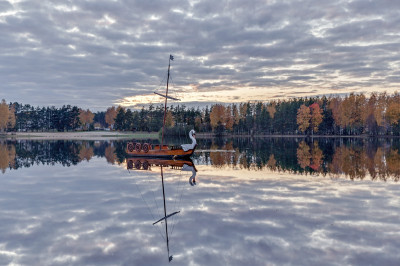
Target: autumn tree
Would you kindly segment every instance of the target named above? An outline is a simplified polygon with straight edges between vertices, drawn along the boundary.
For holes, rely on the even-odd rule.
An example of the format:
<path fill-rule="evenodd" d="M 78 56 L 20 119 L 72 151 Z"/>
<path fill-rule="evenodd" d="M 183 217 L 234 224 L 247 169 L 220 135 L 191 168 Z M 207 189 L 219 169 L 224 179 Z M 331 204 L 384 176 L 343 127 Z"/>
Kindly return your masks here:
<path fill-rule="evenodd" d="M 10 108 L 4 99 L 3 99 L 0 104 L 0 132 L 2 132 L 8 128 L 14 128 L 15 124 L 16 124 L 15 109 L 13 105 L 12 104 Z"/>
<path fill-rule="evenodd" d="M 0 169 L 3 174 L 5 173 L 5 171 L 8 167 L 12 167 L 13 164 L 14 166 L 16 154 L 15 147 L 14 145 L 10 147 L 5 144 L 0 143 Z"/>
<path fill-rule="evenodd" d="M 366 99 L 364 94 L 357 95 L 353 93 L 349 94 L 351 95 L 346 96 L 342 102 L 340 107 L 341 117 L 341 125 L 346 128 L 347 128 L 350 134 L 361 133 L 363 129 L 363 120 L 365 109 L 366 103 Z"/>
<path fill-rule="evenodd" d="M 300 131 L 304 133 L 310 126 L 311 113 L 310 108 L 303 104 L 303 105 L 300 106 L 297 113 L 297 123 Z"/>
<path fill-rule="evenodd" d="M 89 161 L 94 155 L 93 147 L 90 147 L 90 145 L 82 145 L 80 148 L 78 156 L 82 162 L 84 160 Z"/>
<path fill-rule="evenodd" d="M 323 162 L 323 151 L 320 149 L 317 141 L 315 141 L 312 146 L 311 153 L 311 164 L 309 165 L 313 170 L 318 171 L 321 166 Z"/>
<path fill-rule="evenodd" d="M 338 97 L 334 97 L 336 98 L 331 98 L 328 105 L 328 108 L 331 110 L 333 119 L 336 126 L 339 127 L 339 134 L 342 134 L 342 130 L 343 128 L 341 119 L 341 115 L 340 108 L 342 100 Z"/>
<path fill-rule="evenodd" d="M 173 115 L 171 111 L 169 109 L 166 114 L 165 121 L 165 126 L 169 128 L 174 127 L 175 123 L 175 120 Z"/>
<path fill-rule="evenodd" d="M 400 97 L 394 97 L 390 99 L 388 104 L 387 107 L 386 113 L 385 115 L 390 125 L 396 125 L 400 123 Z"/>
<path fill-rule="evenodd" d="M 322 110 L 321 109 L 318 103 L 314 103 L 309 106 L 311 114 L 310 125 L 313 133 L 318 131 L 319 126 L 323 120 Z"/>
<path fill-rule="evenodd" d="M 88 130 L 89 129 L 89 125 L 93 123 L 94 115 L 88 108 L 85 112 L 85 110 L 79 109 L 79 117 L 80 121 L 82 124 L 84 129 Z"/>
<path fill-rule="evenodd" d="M 272 119 L 273 119 L 276 112 L 276 102 L 272 102 L 268 105 L 267 106 L 267 110 L 271 118 Z"/>
<path fill-rule="evenodd" d="M 105 116 L 105 121 L 111 129 L 114 127 L 115 119 L 117 115 L 117 112 L 115 107 L 114 106 L 112 107 L 107 109 Z"/>
<path fill-rule="evenodd" d="M 227 130 L 232 131 L 234 123 L 234 118 L 232 114 L 232 110 L 231 106 L 227 106 L 225 109 L 225 126 Z"/>
<path fill-rule="evenodd" d="M 312 156 L 310 152 L 310 148 L 305 141 L 301 141 L 298 146 L 297 151 L 297 160 L 299 165 L 304 169 L 308 166 L 310 165 Z"/>
<path fill-rule="evenodd" d="M 226 114 L 225 108 L 226 107 L 221 104 L 217 104 L 213 106 L 212 107 L 210 115 L 210 120 L 211 126 L 214 131 L 218 133 L 222 133 L 223 129 L 225 125 L 225 112 Z"/>
<path fill-rule="evenodd" d="M 108 163 L 113 164 L 115 164 L 116 160 L 117 160 L 116 151 L 115 147 L 114 147 L 111 145 L 110 145 L 106 147 L 105 152 L 105 157 Z"/>

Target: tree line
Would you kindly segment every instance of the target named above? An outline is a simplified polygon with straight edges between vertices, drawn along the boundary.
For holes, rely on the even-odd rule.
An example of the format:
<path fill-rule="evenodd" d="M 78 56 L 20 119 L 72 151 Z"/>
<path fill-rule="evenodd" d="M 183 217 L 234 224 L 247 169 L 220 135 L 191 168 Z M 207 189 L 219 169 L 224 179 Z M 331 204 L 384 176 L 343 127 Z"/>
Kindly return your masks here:
<path fill-rule="evenodd" d="M 167 107 L 166 124 L 166 134 L 173 135 L 185 134 L 187 128 L 193 128 L 199 132 L 212 133 L 218 135 L 230 134 L 241 135 L 253 135 L 257 134 L 272 135 L 388 135 L 400 135 L 400 94 L 372 93 L 368 98 L 364 93 L 358 94 L 352 93 L 344 97 L 334 96 L 299 98 L 266 102 L 254 102 L 225 104 L 215 104 L 201 109 L 179 105 Z M 106 129 L 124 131 L 141 131 L 156 132 L 160 130 L 163 120 L 164 107 L 151 105 L 143 107 L 139 110 L 133 110 L 122 107 L 111 107 L 102 112 L 93 113 L 89 110 L 83 110 L 75 106 L 66 105 L 60 108 L 52 107 L 36 107 L 14 103 L 7 104 L 4 99 L 0 105 L 0 131 L 61 131 Z"/>

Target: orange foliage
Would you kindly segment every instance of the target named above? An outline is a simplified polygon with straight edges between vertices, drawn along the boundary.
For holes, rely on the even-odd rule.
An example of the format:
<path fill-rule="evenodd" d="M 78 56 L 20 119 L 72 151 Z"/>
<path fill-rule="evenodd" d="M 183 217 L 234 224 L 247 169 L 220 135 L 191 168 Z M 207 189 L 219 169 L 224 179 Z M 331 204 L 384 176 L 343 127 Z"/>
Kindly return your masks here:
<path fill-rule="evenodd" d="M 110 145 L 106 147 L 105 152 L 105 156 L 108 163 L 115 164 L 116 160 L 115 148 L 112 146 Z"/>
<path fill-rule="evenodd" d="M 78 155 L 79 157 L 82 161 L 85 160 L 89 161 L 93 156 L 94 154 L 93 149 L 92 147 L 88 147 L 83 145 L 80 148 L 79 155 Z"/>
<path fill-rule="evenodd" d="M 0 104 L 0 131 L 2 131 L 7 128 L 8 121 L 9 117 L 9 108 L 4 99 L 3 99 Z"/>
<path fill-rule="evenodd" d="M 272 170 L 275 171 L 277 168 L 277 162 L 274 156 L 274 154 L 271 154 L 267 162 L 267 167 Z"/>
<path fill-rule="evenodd" d="M 267 110 L 271 118 L 272 119 L 273 119 L 276 112 L 276 104 L 277 103 L 273 102 L 271 104 L 267 106 Z"/>
<path fill-rule="evenodd" d="M 105 121 L 110 127 L 114 127 L 113 126 L 115 122 L 115 119 L 117 115 L 117 111 L 115 107 L 114 106 L 112 107 L 107 109 L 105 116 Z"/>
<path fill-rule="evenodd" d="M 310 124 L 311 115 L 310 108 L 309 108 L 303 104 L 304 105 L 301 105 L 297 112 L 297 123 L 299 126 L 299 130 L 302 132 L 304 132 L 309 128 Z"/>
<path fill-rule="evenodd" d="M 5 145 L 7 144 L 1 144 L 0 142 L 0 168 L 3 174 L 8 167 L 12 167 L 15 163 L 16 152 L 15 147 L 14 145 L 10 146 Z"/>
<path fill-rule="evenodd" d="M 387 161 L 386 159 L 387 165 L 388 173 L 397 177 L 397 180 L 400 176 L 400 154 L 398 150 L 390 150 L 389 154 L 387 157 Z"/>
<path fill-rule="evenodd" d="M 323 162 L 324 155 L 323 157 L 323 151 L 320 149 L 317 141 L 315 141 L 312 146 L 311 157 L 311 161 L 310 168 L 311 168 L 316 171 L 320 168 Z"/>
<path fill-rule="evenodd" d="M 231 130 L 233 129 L 234 122 L 234 118 L 232 114 L 232 110 L 230 106 L 228 106 L 227 108 L 226 106 L 225 113 L 225 122 L 226 126 L 225 124 L 226 129 Z"/>
<path fill-rule="evenodd" d="M 386 113 L 386 116 L 388 121 L 391 125 L 395 125 L 399 123 L 400 119 L 400 102 L 398 101 L 391 100 L 388 105 Z"/>
<path fill-rule="evenodd" d="M 84 129 L 88 129 L 90 124 L 93 123 L 94 115 L 88 108 L 85 112 L 85 110 L 80 109 L 79 112 L 79 118 L 84 128 Z"/>
<path fill-rule="evenodd" d="M 175 123 L 175 120 L 173 115 L 171 111 L 168 110 L 166 114 L 165 121 L 165 126 L 169 128 L 170 127 L 174 127 Z"/>
<path fill-rule="evenodd" d="M 224 106 L 220 104 L 217 104 L 213 106 L 210 114 L 210 123 L 213 129 L 217 127 L 220 124 L 225 124 L 225 116 L 226 110 L 225 106 Z"/>
<path fill-rule="evenodd" d="M 297 149 L 297 156 L 298 164 L 304 169 L 308 166 L 310 165 L 311 161 L 310 147 L 307 145 L 305 141 L 301 141 Z"/>
<path fill-rule="evenodd" d="M 318 131 L 318 128 L 321 123 L 323 120 L 323 116 L 322 111 L 318 103 L 313 103 L 313 104 L 309 106 L 311 113 L 310 125 L 313 131 L 316 132 Z"/>

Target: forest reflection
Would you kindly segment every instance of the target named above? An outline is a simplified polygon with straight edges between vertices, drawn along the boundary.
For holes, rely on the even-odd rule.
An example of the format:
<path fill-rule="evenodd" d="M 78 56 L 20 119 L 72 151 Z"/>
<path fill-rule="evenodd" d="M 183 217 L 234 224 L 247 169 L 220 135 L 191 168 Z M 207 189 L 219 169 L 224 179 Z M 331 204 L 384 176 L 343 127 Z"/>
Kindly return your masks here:
<path fill-rule="evenodd" d="M 220 150 L 216 152 L 203 153 L 203 162 L 220 168 L 228 166 L 233 168 L 237 167 L 252 170 L 261 170 L 266 168 L 273 171 L 284 172 L 288 172 L 298 174 L 315 174 L 328 175 L 334 177 L 344 176 L 353 179 L 363 179 L 368 176 L 373 180 L 384 180 L 391 179 L 398 182 L 400 175 L 400 143 L 399 139 L 377 139 L 347 138 L 321 138 L 315 139 L 281 138 L 271 138 L 267 139 L 233 139 L 222 143 L 214 142 L 211 145 L 210 150 Z"/>
<path fill-rule="evenodd" d="M 64 166 L 68 166 L 75 165 L 83 161 L 89 161 L 94 157 L 105 157 L 108 163 L 114 164 L 117 163 L 122 163 L 125 158 L 122 145 L 125 145 L 121 142 L 95 141 L 65 141 L 61 140 L 53 141 L 34 141 L 22 140 L 20 141 L 0 141 L 0 168 L 3 174 L 8 169 L 17 169 L 25 167 L 29 167 L 36 164 L 51 165 L 60 164 Z"/>
<path fill-rule="evenodd" d="M 363 179 L 367 177 L 373 180 L 390 180 L 398 181 L 400 176 L 400 139 L 326 138 L 311 139 L 297 138 L 262 138 L 258 139 L 242 138 L 232 139 L 200 139 L 198 150 L 193 157 L 194 163 L 209 165 L 216 168 L 238 168 L 256 171 L 267 169 L 274 171 L 306 175 L 311 174 L 337 177 L 342 176 L 352 179 Z M 65 166 L 75 165 L 83 161 L 89 161 L 94 157 L 104 157 L 109 164 L 122 164 L 126 158 L 125 151 L 126 141 L 22 141 L 0 141 L 0 168 L 3 174 L 8 169 L 18 169 L 24 167 L 29 167 L 35 164 L 53 165 L 58 164 Z"/>

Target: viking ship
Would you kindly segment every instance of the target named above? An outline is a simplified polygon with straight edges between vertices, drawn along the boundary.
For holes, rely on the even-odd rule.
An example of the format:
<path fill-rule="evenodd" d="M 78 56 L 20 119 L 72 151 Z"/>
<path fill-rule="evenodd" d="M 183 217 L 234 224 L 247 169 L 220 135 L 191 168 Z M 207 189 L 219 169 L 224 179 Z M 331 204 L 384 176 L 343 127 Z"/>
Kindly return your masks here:
<path fill-rule="evenodd" d="M 166 86 L 166 90 L 165 95 L 155 92 L 154 93 L 165 98 L 164 107 L 164 115 L 163 120 L 162 133 L 161 144 L 153 145 L 149 143 L 144 143 L 136 142 L 132 141 L 127 143 L 126 152 L 128 156 L 137 157 L 156 157 L 177 159 L 190 157 L 193 153 L 197 145 L 195 137 L 195 131 L 191 130 L 189 133 L 189 137 L 193 142 L 190 144 L 183 144 L 178 146 L 174 145 L 175 146 L 164 144 L 164 133 L 166 117 L 167 105 L 167 99 L 179 100 L 168 95 L 168 90 L 170 75 L 170 70 L 171 62 L 174 58 L 171 54 L 169 58 L 167 81 Z"/>

